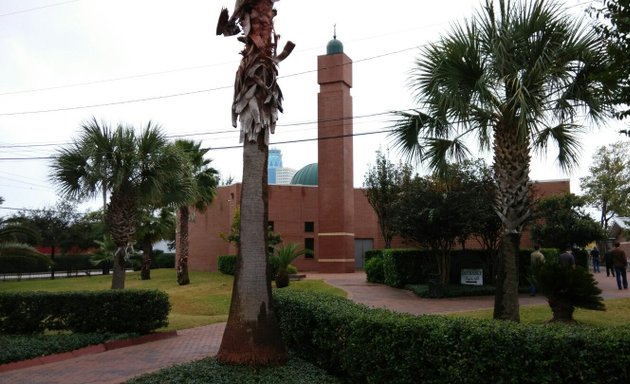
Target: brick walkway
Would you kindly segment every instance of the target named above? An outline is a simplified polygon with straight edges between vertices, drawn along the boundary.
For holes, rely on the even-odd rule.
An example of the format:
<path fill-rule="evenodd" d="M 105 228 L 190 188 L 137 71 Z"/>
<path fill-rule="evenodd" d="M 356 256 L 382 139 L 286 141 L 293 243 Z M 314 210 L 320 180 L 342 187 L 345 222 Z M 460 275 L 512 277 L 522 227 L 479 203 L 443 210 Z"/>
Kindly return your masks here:
<path fill-rule="evenodd" d="M 213 355 L 217 352 L 225 324 L 221 323 L 177 332 L 178 336 L 171 338 L 83 356 L 37 366 L 0 373 L 0 383 L 56 384 L 121 383 L 135 376 L 155 371 L 168 366 L 185 363 Z M 309 273 L 307 279 L 322 279 L 347 291 L 352 300 L 374 307 L 382 307 L 397 311 L 415 314 L 444 313 L 489 308 L 493 307 L 493 297 L 480 297 L 436 300 L 419 298 L 407 291 L 395 289 L 385 286 L 366 283 L 364 273 L 344 274 L 315 274 Z M 604 298 L 630 297 L 629 290 L 618 290 L 614 278 L 606 277 L 605 273 L 595 274 L 603 293 Z M 542 304 L 546 302 L 544 297 L 532 297 L 520 295 L 520 305 Z"/>

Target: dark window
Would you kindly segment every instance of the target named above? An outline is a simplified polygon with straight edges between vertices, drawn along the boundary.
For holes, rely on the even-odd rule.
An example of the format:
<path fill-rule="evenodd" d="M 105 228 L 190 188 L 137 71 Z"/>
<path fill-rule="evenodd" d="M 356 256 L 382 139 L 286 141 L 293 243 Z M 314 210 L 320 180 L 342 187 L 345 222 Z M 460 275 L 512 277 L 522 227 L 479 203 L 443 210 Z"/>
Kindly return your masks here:
<path fill-rule="evenodd" d="M 311 233 L 315 232 L 314 231 L 314 222 L 313 222 L 308 221 L 304 223 L 304 232 Z"/>
<path fill-rule="evenodd" d="M 313 259 L 314 257 L 314 250 L 315 252 L 314 245 L 314 238 L 305 238 L 304 241 L 304 246 L 305 250 L 310 251 L 305 254 L 305 258 L 308 259 Z"/>
<path fill-rule="evenodd" d="M 268 221 L 268 226 L 269 230 L 274 231 L 274 223 L 275 225 L 274 221 Z"/>

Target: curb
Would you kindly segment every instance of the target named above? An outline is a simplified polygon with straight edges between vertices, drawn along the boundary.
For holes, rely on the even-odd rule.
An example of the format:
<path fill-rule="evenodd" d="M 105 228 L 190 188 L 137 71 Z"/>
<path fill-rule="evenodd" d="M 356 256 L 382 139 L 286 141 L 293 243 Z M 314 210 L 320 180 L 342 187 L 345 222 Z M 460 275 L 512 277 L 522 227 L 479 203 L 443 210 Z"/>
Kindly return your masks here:
<path fill-rule="evenodd" d="M 0 364 L 0 373 L 36 366 L 62 361 L 82 356 L 100 353 L 107 351 L 166 339 L 178 336 L 177 331 L 170 331 L 143 335 L 138 337 L 125 339 L 107 341 L 103 343 L 84 347 L 73 351 L 60 353 L 19 361 L 4 364 Z"/>

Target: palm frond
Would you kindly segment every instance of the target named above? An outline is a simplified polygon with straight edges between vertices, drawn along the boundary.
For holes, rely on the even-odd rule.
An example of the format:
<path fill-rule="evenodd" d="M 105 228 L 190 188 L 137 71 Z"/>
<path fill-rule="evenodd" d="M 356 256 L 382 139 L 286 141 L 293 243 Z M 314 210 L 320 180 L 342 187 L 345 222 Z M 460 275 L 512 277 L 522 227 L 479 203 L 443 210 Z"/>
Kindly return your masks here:
<path fill-rule="evenodd" d="M 549 126 L 539 131 L 536 139 L 533 144 L 535 150 L 546 153 L 550 142 L 554 143 L 558 148 L 558 154 L 556 161 L 563 170 L 567 172 L 571 171 L 578 163 L 580 157 L 581 145 L 578 137 L 582 130 L 581 126 L 569 123 L 562 123 L 555 126 Z"/>

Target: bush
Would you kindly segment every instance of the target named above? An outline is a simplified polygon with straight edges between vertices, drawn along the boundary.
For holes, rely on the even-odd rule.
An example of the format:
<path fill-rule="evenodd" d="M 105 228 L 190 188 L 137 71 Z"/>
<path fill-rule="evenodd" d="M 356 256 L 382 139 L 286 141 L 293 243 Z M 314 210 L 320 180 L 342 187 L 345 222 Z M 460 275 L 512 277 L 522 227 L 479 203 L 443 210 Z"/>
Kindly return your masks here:
<path fill-rule="evenodd" d="M 133 384 L 174 383 L 199 383 L 230 384 L 234 383 L 243 384 L 300 384 L 304 383 L 317 384 L 332 384 L 340 382 L 335 378 L 327 374 L 323 370 L 312 365 L 307 359 L 303 360 L 292 356 L 286 364 L 278 367 L 271 367 L 255 369 L 245 366 L 221 364 L 213 358 L 209 358 L 195 362 L 164 369 L 156 373 L 146 375 L 131 379 L 126 383 Z"/>
<path fill-rule="evenodd" d="M 491 285 L 473 286 L 475 285 L 458 285 L 450 284 L 442 288 L 443 297 L 460 297 L 483 296 L 491 296 L 495 294 L 496 290 L 495 286 Z M 410 284 L 405 286 L 405 288 L 411 291 L 415 294 L 421 297 L 430 298 L 432 297 L 429 290 L 429 286 L 425 284 Z M 519 288 L 519 293 L 529 293 L 529 287 L 524 286 Z"/>
<path fill-rule="evenodd" d="M 36 358 L 42 356 L 63 352 L 67 352 L 88 346 L 102 343 L 113 338 L 114 335 L 102 333 L 98 333 L 82 334 L 76 333 L 74 334 L 38 335 L 0 335 L 0 364 L 4 364 L 12 362 Z"/>
<path fill-rule="evenodd" d="M 106 290 L 108 291 L 64 292 L 0 292 L 0 332 L 11 334 L 22 334 L 39 333 L 45 330 L 69 330 L 73 332 L 84 333 L 102 332 L 107 333 L 146 333 L 167 325 L 170 306 L 167 293 L 155 290 Z"/>
<path fill-rule="evenodd" d="M 49 257 L 45 255 L 14 255 L 6 254 L 4 255 L 0 255 L 0 273 L 4 274 L 15 273 L 45 272 L 49 270 L 49 266 L 51 265 L 51 261 Z"/>
<path fill-rule="evenodd" d="M 366 250 L 364 254 L 365 259 L 364 260 L 366 264 L 370 259 L 371 259 L 375 257 L 381 258 L 382 260 L 383 254 L 383 250 L 379 249 L 369 249 L 371 250 Z"/>
<path fill-rule="evenodd" d="M 426 282 L 437 269 L 435 259 L 430 250 L 410 249 L 385 249 L 383 252 L 383 260 L 384 280 L 385 284 L 395 287 L 403 287 L 405 284 Z"/>
<path fill-rule="evenodd" d="M 160 252 L 153 255 L 151 266 L 152 269 L 165 268 L 175 268 L 175 253 L 168 253 Z"/>
<path fill-rule="evenodd" d="M 630 328 L 608 329 L 582 328 L 578 332 L 572 327 L 549 325 L 526 325 L 510 322 L 436 316 L 413 316 L 380 309 L 371 309 L 342 298 L 308 292 L 278 290 L 273 292 L 283 337 L 289 347 L 299 356 L 314 362 L 329 371 L 356 383 L 511 383 L 611 383 L 630 382 Z"/>
<path fill-rule="evenodd" d="M 225 275 L 230 275 L 234 276 L 236 272 L 236 255 L 223 255 L 219 257 L 218 261 L 219 267 L 219 272 Z"/>
<path fill-rule="evenodd" d="M 382 257 L 372 257 L 366 262 L 365 266 L 365 270 L 367 277 L 367 281 L 373 283 L 380 283 L 380 284 L 384 283 L 384 276 L 383 261 Z"/>
<path fill-rule="evenodd" d="M 580 266 L 576 267 L 575 269 L 564 266 L 556 262 L 551 261 L 543 263 L 539 266 L 536 276 L 541 293 L 547 298 L 553 313 L 553 321 L 572 321 L 574 309 L 576 307 L 593 310 L 598 310 L 603 311 L 605 308 L 601 295 L 602 291 L 597 287 L 597 283 L 588 270 Z"/>

